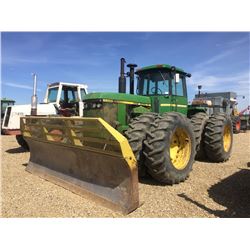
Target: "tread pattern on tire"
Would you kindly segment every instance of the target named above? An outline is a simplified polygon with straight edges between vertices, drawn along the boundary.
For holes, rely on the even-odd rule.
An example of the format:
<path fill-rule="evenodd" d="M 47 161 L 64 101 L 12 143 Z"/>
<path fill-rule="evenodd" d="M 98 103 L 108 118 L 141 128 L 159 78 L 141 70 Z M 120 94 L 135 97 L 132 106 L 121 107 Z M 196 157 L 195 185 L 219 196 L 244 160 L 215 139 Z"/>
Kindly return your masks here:
<path fill-rule="evenodd" d="M 140 177 L 144 177 L 146 173 L 146 169 L 144 165 L 144 156 L 142 152 L 143 150 L 143 143 L 146 138 L 146 134 L 154 120 L 159 116 L 157 113 L 145 113 L 135 118 L 134 118 L 129 125 L 128 129 L 125 133 L 126 138 L 127 138 L 129 143 L 138 163 L 138 173 Z"/>
<path fill-rule="evenodd" d="M 217 114 L 212 114 L 207 122 L 207 125 L 205 129 L 204 138 L 204 142 L 206 154 L 209 160 L 213 162 L 223 162 L 228 160 L 230 156 L 232 148 L 233 141 L 232 126 L 232 122 L 229 116 L 224 113 L 219 113 Z M 231 136 L 232 140 L 231 142 L 231 146 L 228 152 L 224 152 L 223 140 L 223 136 L 224 128 L 226 124 L 229 124 L 231 128 Z"/>
<path fill-rule="evenodd" d="M 232 119 L 233 133 L 236 134 L 240 133 L 240 128 L 238 131 L 236 127 L 237 122 L 241 121 L 239 116 L 232 116 L 231 119 Z"/>
<path fill-rule="evenodd" d="M 147 138 L 144 143 L 145 145 L 144 156 L 145 154 L 145 164 L 150 175 L 159 182 L 172 185 L 173 184 L 177 184 L 183 181 L 188 178 L 190 172 L 194 161 L 195 149 L 195 140 L 193 131 L 192 126 L 188 119 L 184 116 L 176 112 L 170 112 L 165 114 L 161 117 L 158 117 L 152 125 L 151 129 L 147 134 Z M 172 165 L 170 158 L 170 151 L 166 147 L 166 143 L 170 144 L 170 137 L 178 124 L 179 123 L 185 124 L 184 126 L 188 127 L 190 133 L 190 137 L 192 141 L 192 149 L 190 159 L 188 165 L 184 170 L 178 171 L 169 165 Z"/>
<path fill-rule="evenodd" d="M 198 112 L 192 116 L 190 120 L 193 126 L 194 130 L 196 145 L 196 159 L 204 159 L 206 158 L 204 146 L 204 130 L 206 125 L 209 118 L 209 117 L 206 113 L 202 112 Z"/>

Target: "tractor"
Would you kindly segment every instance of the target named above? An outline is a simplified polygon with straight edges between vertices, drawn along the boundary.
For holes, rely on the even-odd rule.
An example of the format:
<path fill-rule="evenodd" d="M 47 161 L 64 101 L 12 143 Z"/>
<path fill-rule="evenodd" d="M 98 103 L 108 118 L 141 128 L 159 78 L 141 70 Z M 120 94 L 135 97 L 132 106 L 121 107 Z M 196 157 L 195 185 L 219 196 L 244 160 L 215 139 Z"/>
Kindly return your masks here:
<path fill-rule="evenodd" d="M 204 149 L 212 162 L 224 162 L 230 157 L 232 146 L 232 125 L 230 117 L 223 113 L 212 114 L 208 119 L 204 118 L 206 114 L 199 109 L 195 110 L 188 108 L 186 79 L 192 75 L 179 68 L 166 64 L 161 64 L 135 69 L 138 65 L 128 64 L 129 72 L 125 73 L 125 59 L 121 57 L 121 64 L 118 93 L 91 93 L 84 96 L 83 117 L 44 117 L 34 116 L 21 118 L 21 127 L 22 133 L 30 148 L 30 160 L 27 167 L 28 171 L 69 189 L 74 192 L 80 194 L 90 193 L 105 203 L 107 202 L 127 213 L 139 207 L 138 178 L 150 176 L 159 183 L 166 184 L 177 184 L 186 180 L 191 171 L 195 156 L 201 150 L 200 143 L 204 141 Z M 126 77 L 130 77 L 130 84 L 129 93 L 126 93 Z M 137 89 L 134 88 L 135 74 L 137 78 Z"/>
<path fill-rule="evenodd" d="M 35 114 L 42 115 L 42 116 L 49 115 L 53 115 L 72 116 L 70 115 L 82 116 L 83 104 L 82 100 L 84 95 L 87 93 L 87 85 L 78 83 L 74 83 L 58 82 L 48 84 L 45 96 L 44 103 L 34 104 L 37 100 L 36 88 L 37 86 L 37 75 L 35 74 L 33 75 L 34 85 L 32 99 L 32 103 L 23 105 L 9 105 L 3 115 L 2 133 L 6 135 L 16 135 L 16 139 L 19 145 L 28 151 L 28 146 L 26 142 L 21 134 L 20 127 L 20 117 L 26 115 L 32 115 L 35 109 Z M 36 108 L 32 107 L 35 105 Z"/>
<path fill-rule="evenodd" d="M 231 117 L 233 128 L 233 133 L 236 134 L 240 133 L 241 127 L 241 121 L 238 110 L 237 109 L 237 94 L 234 92 L 223 92 L 205 93 L 201 93 L 201 91 L 202 85 L 198 85 L 198 94 L 196 94 L 194 100 L 193 98 L 192 104 L 188 106 L 191 114 L 193 108 L 196 113 L 198 107 L 199 108 L 209 116 L 214 113 L 225 113 Z"/>

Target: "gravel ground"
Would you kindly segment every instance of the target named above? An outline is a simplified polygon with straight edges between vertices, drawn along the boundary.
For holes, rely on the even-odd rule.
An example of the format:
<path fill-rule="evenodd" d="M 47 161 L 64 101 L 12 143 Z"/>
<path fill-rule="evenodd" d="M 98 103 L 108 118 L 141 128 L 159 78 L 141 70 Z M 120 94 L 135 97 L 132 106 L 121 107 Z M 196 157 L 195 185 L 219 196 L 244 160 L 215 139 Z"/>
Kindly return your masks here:
<path fill-rule="evenodd" d="M 232 155 L 228 162 L 217 164 L 213 164 L 205 162 L 195 162 L 192 173 L 187 181 L 178 185 L 170 186 L 161 186 L 148 179 L 139 184 L 140 198 L 144 205 L 125 217 L 250 217 L 250 161 L 249 157 L 250 147 L 250 132 L 234 135 L 234 143 Z M 17 144 L 14 136 L 1 136 L 2 146 L 2 162 L 1 166 L 2 178 L 2 188 L 1 192 L 2 204 L 1 217 L 124 217 L 120 214 L 112 211 L 84 198 L 74 194 L 67 190 L 26 172 L 25 169 L 29 159 L 29 153 L 22 150 Z"/>

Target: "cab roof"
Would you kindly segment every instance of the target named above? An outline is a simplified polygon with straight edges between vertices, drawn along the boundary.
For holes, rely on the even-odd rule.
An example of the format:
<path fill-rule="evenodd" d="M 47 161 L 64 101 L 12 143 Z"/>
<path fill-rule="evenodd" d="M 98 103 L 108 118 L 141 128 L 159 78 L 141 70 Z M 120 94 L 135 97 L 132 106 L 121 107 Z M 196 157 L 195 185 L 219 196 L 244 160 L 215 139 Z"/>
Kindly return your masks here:
<path fill-rule="evenodd" d="M 79 86 L 86 89 L 88 86 L 85 84 L 79 83 L 75 83 L 61 82 L 54 82 L 56 83 L 52 83 L 48 84 L 48 87 L 53 87 L 61 85 L 70 86 L 74 87 L 75 86 Z"/>
<path fill-rule="evenodd" d="M 136 70 L 136 73 L 139 73 L 143 71 L 147 71 L 155 69 L 166 69 L 171 70 L 171 66 L 172 67 L 174 66 L 167 64 L 156 64 L 158 65 L 153 65 L 140 68 Z M 176 68 L 176 72 L 179 73 L 185 73 L 183 69 L 175 67 Z"/>

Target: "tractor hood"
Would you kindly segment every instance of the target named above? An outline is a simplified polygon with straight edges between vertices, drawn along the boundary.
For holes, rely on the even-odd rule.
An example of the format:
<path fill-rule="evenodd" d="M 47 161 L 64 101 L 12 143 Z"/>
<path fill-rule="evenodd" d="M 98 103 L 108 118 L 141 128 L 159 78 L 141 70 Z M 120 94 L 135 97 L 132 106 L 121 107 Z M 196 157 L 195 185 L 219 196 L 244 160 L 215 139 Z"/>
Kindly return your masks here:
<path fill-rule="evenodd" d="M 118 101 L 134 103 L 147 104 L 151 104 L 150 97 L 146 96 L 137 95 L 122 93 L 117 93 L 101 92 L 99 93 L 92 93 L 85 95 L 83 101 L 94 99 L 104 99 Z"/>

